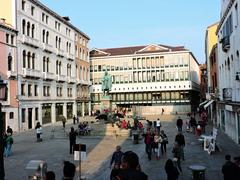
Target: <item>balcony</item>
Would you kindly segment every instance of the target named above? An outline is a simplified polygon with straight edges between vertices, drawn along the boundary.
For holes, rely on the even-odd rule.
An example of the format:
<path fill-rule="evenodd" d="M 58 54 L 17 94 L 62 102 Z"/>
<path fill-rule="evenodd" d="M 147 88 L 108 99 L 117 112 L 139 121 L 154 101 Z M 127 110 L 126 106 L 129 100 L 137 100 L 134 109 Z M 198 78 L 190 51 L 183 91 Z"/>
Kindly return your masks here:
<path fill-rule="evenodd" d="M 66 76 L 64 75 L 56 75 L 56 78 L 58 82 L 65 82 L 66 80 Z"/>
<path fill-rule="evenodd" d="M 70 53 L 66 53 L 66 56 L 68 60 L 74 61 L 75 57 L 74 55 Z"/>
<path fill-rule="evenodd" d="M 56 55 L 60 57 L 64 57 L 64 51 L 60 49 L 56 48 Z"/>
<path fill-rule="evenodd" d="M 15 71 L 7 71 L 7 74 L 8 78 L 13 78 L 17 77 L 17 72 Z"/>
<path fill-rule="evenodd" d="M 67 77 L 68 83 L 76 83 L 76 78 L 71 76 L 69 76 Z"/>
<path fill-rule="evenodd" d="M 52 45 L 46 44 L 47 43 L 42 43 L 42 47 L 43 51 L 50 53 L 54 52 L 53 51 L 53 49 Z"/>
<path fill-rule="evenodd" d="M 22 43 L 26 44 L 35 48 L 39 48 L 39 40 L 35 39 L 25 35 L 21 35 L 20 38 L 20 39 L 22 42 Z"/>
<path fill-rule="evenodd" d="M 225 53 L 226 52 L 230 49 L 230 37 L 229 36 L 224 36 L 226 37 L 222 38 L 221 42 L 222 44 L 222 49 Z"/>
<path fill-rule="evenodd" d="M 223 100 L 228 101 L 232 101 L 232 88 L 223 88 Z"/>
<path fill-rule="evenodd" d="M 41 74 L 39 70 L 24 68 L 23 69 L 23 77 L 26 77 L 38 79 L 41 78 Z"/>
<path fill-rule="evenodd" d="M 50 80 L 50 81 L 55 79 L 55 77 L 54 73 L 47 72 L 43 72 L 43 79 L 46 80 Z"/>

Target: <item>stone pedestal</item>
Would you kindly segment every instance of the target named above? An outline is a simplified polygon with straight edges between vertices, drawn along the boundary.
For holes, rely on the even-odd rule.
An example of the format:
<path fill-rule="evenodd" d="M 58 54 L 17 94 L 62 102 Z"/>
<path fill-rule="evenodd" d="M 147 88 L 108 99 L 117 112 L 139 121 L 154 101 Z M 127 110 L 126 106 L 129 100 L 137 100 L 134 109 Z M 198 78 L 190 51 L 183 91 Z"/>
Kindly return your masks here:
<path fill-rule="evenodd" d="M 101 98 L 101 103 L 100 112 L 103 113 L 104 113 L 104 109 L 108 109 L 111 113 L 112 109 L 112 99 L 110 95 L 103 95 Z"/>

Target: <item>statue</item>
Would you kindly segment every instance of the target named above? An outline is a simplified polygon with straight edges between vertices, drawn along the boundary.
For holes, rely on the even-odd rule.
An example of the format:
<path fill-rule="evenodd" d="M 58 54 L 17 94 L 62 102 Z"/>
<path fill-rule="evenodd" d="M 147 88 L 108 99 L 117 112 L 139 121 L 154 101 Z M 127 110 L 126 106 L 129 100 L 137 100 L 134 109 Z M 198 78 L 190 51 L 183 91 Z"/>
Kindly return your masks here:
<path fill-rule="evenodd" d="M 109 91 L 111 91 L 112 84 L 112 80 L 111 75 L 110 76 L 106 70 L 105 73 L 102 79 L 102 90 L 104 95 L 108 95 L 109 93 Z"/>

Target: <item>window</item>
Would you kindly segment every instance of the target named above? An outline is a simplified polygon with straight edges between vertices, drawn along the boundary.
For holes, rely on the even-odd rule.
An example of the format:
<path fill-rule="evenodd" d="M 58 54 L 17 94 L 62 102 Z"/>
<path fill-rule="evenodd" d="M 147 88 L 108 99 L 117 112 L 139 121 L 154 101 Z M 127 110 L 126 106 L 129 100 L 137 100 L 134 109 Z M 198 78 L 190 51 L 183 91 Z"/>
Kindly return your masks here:
<path fill-rule="evenodd" d="M 25 121 L 25 117 L 26 109 L 22 109 L 21 113 L 22 117 L 21 115 L 22 121 L 23 124 Z"/>
<path fill-rule="evenodd" d="M 23 18 L 22 23 L 22 34 L 25 34 L 26 22 Z"/>
<path fill-rule="evenodd" d="M 12 119 L 14 118 L 14 112 L 10 112 L 9 114 L 9 118 Z"/>
<path fill-rule="evenodd" d="M 232 14 L 230 14 L 226 21 L 226 22 L 223 27 L 223 38 L 227 36 L 230 36 L 233 30 L 232 25 Z"/>
<path fill-rule="evenodd" d="M 30 22 L 28 22 L 27 25 L 27 36 L 30 36 Z"/>
<path fill-rule="evenodd" d="M 23 0 L 22 1 L 22 10 L 24 11 L 25 10 L 25 6 L 26 2 Z"/>
<path fill-rule="evenodd" d="M 14 45 L 14 35 L 11 35 L 11 45 Z"/>
<path fill-rule="evenodd" d="M 8 71 L 11 71 L 12 69 L 12 57 L 11 53 L 9 53 L 8 58 Z"/>
<path fill-rule="evenodd" d="M 44 12 L 43 14 L 42 12 L 42 22 L 44 22 L 45 16 Z"/>
<path fill-rule="evenodd" d="M 34 85 L 34 96 L 38 96 L 38 85 Z"/>
<path fill-rule="evenodd" d="M 34 16 L 34 11 L 35 9 L 32 5 L 31 7 L 31 15 Z"/>
<path fill-rule="evenodd" d="M 23 95 L 24 97 L 25 93 L 25 84 L 21 84 L 21 95 Z"/>
<path fill-rule="evenodd" d="M 9 41 L 9 34 L 6 34 L 6 42 L 8 45 Z"/>
<path fill-rule="evenodd" d="M 24 49 L 23 54 L 23 68 L 27 67 L 26 66 L 26 51 Z"/>
<path fill-rule="evenodd" d="M 29 84 L 28 87 L 28 96 L 32 96 L 32 85 Z"/>
<path fill-rule="evenodd" d="M 38 110 L 38 108 L 35 108 L 35 119 L 37 122 L 39 118 L 38 117 L 38 113 L 39 115 Z"/>
<path fill-rule="evenodd" d="M 45 30 L 43 30 L 42 33 L 42 42 L 45 43 Z"/>
<path fill-rule="evenodd" d="M 236 22 L 235 27 L 239 26 L 238 25 L 238 4 L 236 4 L 235 7 L 235 24 Z"/>
<path fill-rule="evenodd" d="M 46 24 L 48 24 L 48 20 L 49 18 L 46 14 Z"/>
<path fill-rule="evenodd" d="M 32 23 L 31 35 L 32 33 L 32 38 L 34 38 L 35 25 L 33 24 Z"/>
<path fill-rule="evenodd" d="M 33 53 L 32 56 L 32 69 L 35 69 L 35 53 Z"/>

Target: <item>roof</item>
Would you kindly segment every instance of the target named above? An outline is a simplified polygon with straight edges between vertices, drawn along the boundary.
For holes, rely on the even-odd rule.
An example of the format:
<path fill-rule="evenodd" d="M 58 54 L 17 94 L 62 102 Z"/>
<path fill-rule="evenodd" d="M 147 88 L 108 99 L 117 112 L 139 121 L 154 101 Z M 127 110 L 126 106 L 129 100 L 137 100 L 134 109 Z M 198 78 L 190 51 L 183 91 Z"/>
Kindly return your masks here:
<path fill-rule="evenodd" d="M 171 46 L 154 44 L 150 44 L 152 45 L 138 46 L 125 47 L 115 48 L 97 49 L 96 48 L 91 51 L 90 54 L 91 57 L 111 56 L 123 55 L 140 54 L 153 53 L 164 52 L 168 52 L 185 51 L 189 51 L 183 46 L 174 46 L 176 47 Z"/>

